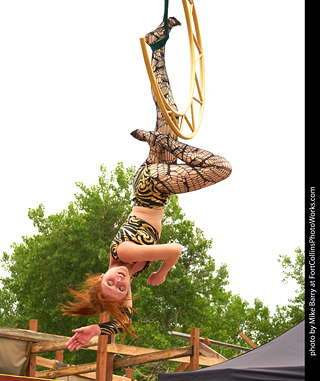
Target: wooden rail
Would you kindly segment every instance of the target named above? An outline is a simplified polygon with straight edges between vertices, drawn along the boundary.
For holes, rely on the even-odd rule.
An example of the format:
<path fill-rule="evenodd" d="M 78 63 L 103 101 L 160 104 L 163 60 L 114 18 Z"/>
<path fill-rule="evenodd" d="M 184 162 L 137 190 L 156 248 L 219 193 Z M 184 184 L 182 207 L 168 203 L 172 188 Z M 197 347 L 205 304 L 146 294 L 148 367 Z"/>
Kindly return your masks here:
<path fill-rule="evenodd" d="M 32 331 L 33 330 L 17 329 L 4 327 L 0 327 L 0 337 L 5 337 L 13 339 L 35 342 L 52 342 L 63 341 L 65 342 L 69 340 L 69 337 L 49 334 Z"/>
<path fill-rule="evenodd" d="M 249 338 L 242 332 L 238 335 L 242 338 L 254 349 L 257 348 L 257 345 Z"/>
<path fill-rule="evenodd" d="M 36 377 L 39 378 L 46 378 L 51 379 L 59 377 L 72 375 L 79 374 L 84 374 L 90 372 L 95 372 L 97 367 L 97 363 L 88 363 L 90 364 L 74 365 L 59 369 L 48 370 L 37 372 L 36 373 Z"/>
<path fill-rule="evenodd" d="M 184 347 L 159 351 L 144 354 L 140 355 L 132 356 L 125 358 L 118 358 L 114 360 L 114 366 L 113 364 L 114 369 L 124 367 L 128 367 L 141 364 L 159 361 L 170 360 L 178 357 L 185 356 L 193 356 L 193 346 Z"/>
<path fill-rule="evenodd" d="M 251 348 L 240 346 L 232 344 L 224 343 L 219 341 L 213 340 L 206 338 L 201 337 L 198 339 L 203 342 L 207 340 L 211 343 L 210 344 L 224 347 L 234 349 L 240 350 L 246 352 L 251 351 Z M 186 339 L 190 340 L 191 336 L 191 335 L 179 332 L 173 331 L 168 331 L 167 333 L 172 336 Z"/>
<path fill-rule="evenodd" d="M 76 365 L 63 364 L 63 352 L 66 348 L 66 343 L 69 339 L 69 337 L 47 334 L 36 332 L 37 326 L 37 320 L 30 321 L 30 330 L 15 329 L 0 327 L 0 338 L 4 337 L 17 340 L 22 340 L 28 342 L 26 355 L 27 361 L 22 375 L 34 377 L 51 379 L 66 376 L 78 374 L 86 374 L 89 378 L 101 381 L 132 380 L 132 369 L 127 369 L 125 374 L 131 377 L 113 376 L 113 370 L 124 367 L 128 368 L 136 365 L 167 360 L 181 363 L 174 371 L 185 371 L 188 367 L 192 370 L 198 369 L 200 365 L 208 366 L 220 363 L 226 360 L 226 359 L 201 341 L 199 328 L 192 328 L 191 333 L 188 337 L 191 345 L 178 348 L 163 350 L 130 346 L 127 345 L 115 344 L 114 335 L 110 336 L 102 336 L 92 339 L 90 343 L 86 344 L 84 349 L 97 350 L 97 362 L 88 364 Z M 41 357 L 37 357 L 37 353 L 49 352 L 56 351 L 56 360 L 51 360 Z M 41 365 L 52 369 L 36 372 L 36 365 Z M 107 321 L 108 316 L 102 316 L 102 321 Z M 115 358 L 116 353 L 126 357 Z"/>

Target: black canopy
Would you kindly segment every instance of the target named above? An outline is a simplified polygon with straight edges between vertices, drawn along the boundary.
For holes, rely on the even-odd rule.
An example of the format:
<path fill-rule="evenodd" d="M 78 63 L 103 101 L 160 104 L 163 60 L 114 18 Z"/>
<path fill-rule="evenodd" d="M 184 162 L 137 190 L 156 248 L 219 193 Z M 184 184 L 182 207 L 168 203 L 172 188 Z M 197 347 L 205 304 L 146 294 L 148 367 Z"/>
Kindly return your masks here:
<path fill-rule="evenodd" d="M 304 380 L 305 375 L 304 329 L 305 325 L 303 321 L 280 336 L 265 344 L 251 351 L 241 355 L 235 358 L 211 367 L 189 372 L 159 374 L 158 381 L 192 381 L 248 381 L 252 380 L 273 381 L 281 381 Z"/>

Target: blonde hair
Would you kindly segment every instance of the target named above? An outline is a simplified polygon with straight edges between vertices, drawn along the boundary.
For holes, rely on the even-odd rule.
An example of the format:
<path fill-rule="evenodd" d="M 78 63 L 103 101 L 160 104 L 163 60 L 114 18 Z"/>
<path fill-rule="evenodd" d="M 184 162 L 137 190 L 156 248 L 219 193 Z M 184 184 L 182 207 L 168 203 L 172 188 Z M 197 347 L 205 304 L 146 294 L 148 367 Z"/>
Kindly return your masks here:
<path fill-rule="evenodd" d="M 124 312 L 128 309 L 123 304 L 123 302 L 129 299 L 127 297 L 120 301 L 114 298 L 103 297 L 101 284 L 102 282 L 101 275 L 93 275 L 87 274 L 87 279 L 78 291 L 71 289 L 68 285 L 67 288 L 76 301 L 74 302 L 68 302 L 68 305 L 62 305 L 62 309 L 63 315 L 70 315 L 78 317 L 81 316 L 95 316 L 107 310 L 112 316 L 121 326 L 124 333 L 129 333 L 131 336 L 136 337 L 135 331 L 131 324 L 130 320 Z"/>

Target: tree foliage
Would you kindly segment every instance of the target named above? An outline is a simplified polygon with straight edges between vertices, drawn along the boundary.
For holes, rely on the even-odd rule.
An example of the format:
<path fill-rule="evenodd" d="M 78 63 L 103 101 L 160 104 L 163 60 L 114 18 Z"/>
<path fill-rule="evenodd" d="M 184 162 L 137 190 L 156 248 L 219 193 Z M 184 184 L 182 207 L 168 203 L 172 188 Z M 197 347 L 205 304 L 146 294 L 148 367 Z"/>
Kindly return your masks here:
<path fill-rule="evenodd" d="M 296 294 L 295 298 L 289 300 L 289 302 L 287 306 L 278 307 L 276 313 L 273 318 L 274 326 L 277 327 L 277 331 L 280 333 L 296 324 L 297 324 L 305 318 L 305 279 L 304 275 L 305 273 L 304 269 L 305 265 L 305 253 L 299 246 L 295 251 L 295 259 L 287 255 L 280 255 L 278 261 L 282 264 L 284 276 L 283 282 L 287 283 L 289 279 L 295 281 L 298 287 L 295 292 Z"/>
<path fill-rule="evenodd" d="M 70 336 L 73 328 L 98 322 L 96 317 L 75 318 L 62 316 L 60 308 L 70 297 L 65 285 L 75 288 L 84 281 L 87 273 L 101 273 L 107 270 L 109 262 L 109 246 L 118 229 L 124 221 L 132 208 L 131 189 L 134 167 L 126 168 L 121 163 L 109 174 L 103 165 L 97 184 L 89 187 L 77 182 L 78 192 L 73 200 L 62 212 L 46 217 L 44 206 L 40 204 L 37 208 L 29 210 L 29 217 L 39 232 L 31 237 L 23 237 L 22 244 L 13 244 L 13 254 L 3 253 L 2 265 L 11 275 L 1 279 L 2 285 L 0 292 L 0 325 L 27 329 L 30 318 L 38 319 L 40 332 Z M 156 288 L 146 284 L 150 272 L 155 271 L 156 264 L 133 281 L 134 306 L 138 313 L 133 315 L 138 338 L 134 340 L 134 345 L 162 349 L 185 345 L 184 341 L 167 335 L 168 329 L 189 333 L 192 327 L 199 327 L 202 336 L 230 343 L 245 345 L 239 334 L 242 330 L 258 344 L 268 341 L 303 319 L 304 282 L 301 277 L 303 254 L 299 248 L 295 264 L 286 256 L 280 256 L 285 272 L 285 279 L 294 278 L 300 287 L 299 294 L 288 306 L 278 309 L 273 317 L 268 308 L 257 298 L 253 306 L 224 288 L 228 283 L 228 273 L 226 263 L 217 268 L 214 259 L 208 253 L 213 241 L 205 238 L 203 232 L 191 221 L 187 220 L 179 205 L 177 196 L 171 196 L 165 211 L 160 243 L 178 242 L 185 248 L 178 262 L 168 275 L 166 282 Z M 136 371 L 135 379 L 144 379 L 144 375 L 152 375 L 168 369 L 172 364 L 141 365 Z M 80 351 L 76 357 L 73 353 L 66 356 L 66 361 L 71 363 L 95 361 L 93 353 Z M 235 355 L 235 351 L 216 349 L 229 358 Z M 126 337 L 125 343 L 133 342 L 131 338 Z"/>

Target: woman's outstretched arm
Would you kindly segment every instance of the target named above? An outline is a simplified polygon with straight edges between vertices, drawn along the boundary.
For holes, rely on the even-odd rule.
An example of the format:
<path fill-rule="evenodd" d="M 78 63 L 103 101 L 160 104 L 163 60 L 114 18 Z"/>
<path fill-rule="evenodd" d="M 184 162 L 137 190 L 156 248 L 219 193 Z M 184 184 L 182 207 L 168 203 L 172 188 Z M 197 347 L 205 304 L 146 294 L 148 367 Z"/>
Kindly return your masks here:
<path fill-rule="evenodd" d="M 95 324 L 78 328 L 71 331 L 76 334 L 70 338 L 66 344 L 67 348 L 71 351 L 78 350 L 83 346 L 89 342 L 94 336 L 105 335 L 110 335 L 120 333 L 124 331 L 121 325 L 117 320 L 113 320 L 103 323 Z M 132 315 L 133 311 L 132 306 L 132 298 L 131 289 L 130 287 L 125 303 L 125 314 L 127 315 L 128 321 L 131 325 L 132 319 Z"/>
<path fill-rule="evenodd" d="M 79 328 L 72 330 L 75 335 L 69 339 L 66 345 L 69 350 L 72 351 L 75 349 L 78 350 L 83 346 L 88 343 L 94 336 L 105 335 L 110 335 L 124 332 L 122 327 L 120 323 L 116 320 L 112 320 L 104 323 L 95 324 Z M 125 313 L 128 319 L 128 324 L 131 324 L 132 320 L 132 308 L 128 307 Z"/>
<path fill-rule="evenodd" d="M 67 348 L 72 352 L 75 348 L 75 350 L 79 350 L 82 346 L 86 344 L 95 336 L 96 336 L 100 335 L 101 331 L 100 326 L 97 324 L 93 325 L 92 325 L 72 330 L 75 334 L 74 336 L 70 338 L 66 344 Z"/>

